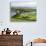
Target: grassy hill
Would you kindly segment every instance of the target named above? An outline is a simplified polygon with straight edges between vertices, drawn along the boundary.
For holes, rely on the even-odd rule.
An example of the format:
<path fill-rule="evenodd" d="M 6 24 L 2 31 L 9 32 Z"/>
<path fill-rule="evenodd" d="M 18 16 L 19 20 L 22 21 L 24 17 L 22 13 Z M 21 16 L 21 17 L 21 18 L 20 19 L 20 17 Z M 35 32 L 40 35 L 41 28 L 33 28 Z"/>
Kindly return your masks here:
<path fill-rule="evenodd" d="M 16 11 L 19 10 L 20 14 L 16 14 L 17 15 L 11 16 L 11 21 L 12 21 L 14 22 L 17 21 L 17 22 L 24 22 L 27 21 L 27 22 L 30 22 L 30 21 L 36 21 L 36 9 L 28 9 L 28 8 L 25 8 L 25 9 L 24 8 L 21 8 L 21 9 L 18 8 L 18 9 L 14 9 L 14 10 L 16 10 Z M 13 9 L 12 9 L 13 10 Z"/>

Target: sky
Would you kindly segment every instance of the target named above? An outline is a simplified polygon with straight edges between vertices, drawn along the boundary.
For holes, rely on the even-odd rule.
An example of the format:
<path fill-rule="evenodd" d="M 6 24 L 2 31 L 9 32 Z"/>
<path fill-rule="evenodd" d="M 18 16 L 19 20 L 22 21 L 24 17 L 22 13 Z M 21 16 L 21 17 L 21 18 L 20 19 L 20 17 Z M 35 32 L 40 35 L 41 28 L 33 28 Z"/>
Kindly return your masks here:
<path fill-rule="evenodd" d="M 14 7 L 27 7 L 31 8 L 32 7 L 36 7 L 36 2 L 11 2 L 11 6 Z"/>
<path fill-rule="evenodd" d="M 11 0 L 12 1 L 22 1 L 20 2 L 25 1 L 36 2 L 37 4 L 36 8 L 37 6 L 37 21 L 35 22 L 10 22 L 10 0 L 8 1 L 8 0 L 3 1 L 5 0 L 0 0 L 0 30 L 4 30 L 3 29 L 8 27 L 13 30 L 17 30 L 15 29 L 20 30 L 23 32 L 23 42 L 24 46 L 27 42 L 32 41 L 32 39 L 34 39 L 39 37 L 43 38 L 41 37 L 46 38 L 46 6 L 45 3 L 46 5 L 46 0 Z"/>

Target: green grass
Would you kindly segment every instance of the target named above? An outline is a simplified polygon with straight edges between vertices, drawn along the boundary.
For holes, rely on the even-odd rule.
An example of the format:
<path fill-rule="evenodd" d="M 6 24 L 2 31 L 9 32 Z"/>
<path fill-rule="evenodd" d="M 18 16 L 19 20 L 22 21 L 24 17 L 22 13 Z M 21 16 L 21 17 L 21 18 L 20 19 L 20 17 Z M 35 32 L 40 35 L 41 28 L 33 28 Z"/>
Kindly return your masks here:
<path fill-rule="evenodd" d="M 32 13 L 23 13 L 19 15 L 15 16 L 17 15 L 11 17 L 11 21 L 16 22 L 14 21 L 21 22 L 30 21 L 28 22 L 32 21 L 36 21 L 36 12 Z"/>

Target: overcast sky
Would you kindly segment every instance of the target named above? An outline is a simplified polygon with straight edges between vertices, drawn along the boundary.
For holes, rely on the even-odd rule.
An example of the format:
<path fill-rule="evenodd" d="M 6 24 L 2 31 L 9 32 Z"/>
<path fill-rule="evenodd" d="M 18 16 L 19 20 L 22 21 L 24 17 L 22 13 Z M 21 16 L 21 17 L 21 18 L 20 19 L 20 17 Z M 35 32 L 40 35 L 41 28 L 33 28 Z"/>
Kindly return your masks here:
<path fill-rule="evenodd" d="M 16 7 L 36 7 L 36 2 L 11 2 L 11 6 Z"/>
<path fill-rule="evenodd" d="M 9 9 L 10 9 L 10 5 L 8 0 L 0 0 L 0 30 L 9 27 L 9 28 L 14 30 L 14 29 L 21 30 L 23 32 L 23 41 L 25 41 L 23 42 L 24 44 L 25 45 L 28 41 L 31 41 L 33 39 L 38 37 L 45 37 L 46 38 L 46 5 L 45 4 L 46 4 L 46 0 L 26 0 L 26 1 L 37 2 L 37 21 L 36 22 L 16 22 L 14 23 L 14 22 L 10 22 L 10 12 Z M 25 0 L 11 0 L 11 1 L 25 1 Z M 38 2 L 37 2 L 38 1 Z"/>

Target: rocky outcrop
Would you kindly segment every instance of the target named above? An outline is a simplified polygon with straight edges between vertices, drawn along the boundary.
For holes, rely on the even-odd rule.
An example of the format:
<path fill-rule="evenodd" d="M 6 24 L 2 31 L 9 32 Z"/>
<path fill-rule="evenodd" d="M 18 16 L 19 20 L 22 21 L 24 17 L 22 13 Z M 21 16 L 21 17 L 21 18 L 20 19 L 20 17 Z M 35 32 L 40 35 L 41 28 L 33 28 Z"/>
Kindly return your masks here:
<path fill-rule="evenodd" d="M 36 43 L 46 43 L 46 39 L 38 38 L 36 39 L 34 39 L 33 42 Z"/>

